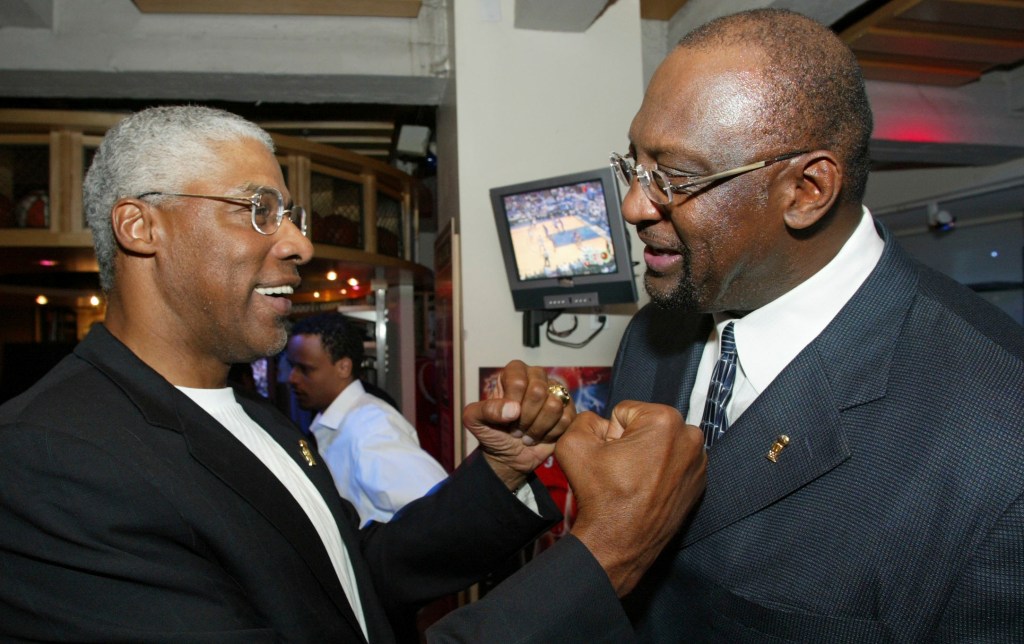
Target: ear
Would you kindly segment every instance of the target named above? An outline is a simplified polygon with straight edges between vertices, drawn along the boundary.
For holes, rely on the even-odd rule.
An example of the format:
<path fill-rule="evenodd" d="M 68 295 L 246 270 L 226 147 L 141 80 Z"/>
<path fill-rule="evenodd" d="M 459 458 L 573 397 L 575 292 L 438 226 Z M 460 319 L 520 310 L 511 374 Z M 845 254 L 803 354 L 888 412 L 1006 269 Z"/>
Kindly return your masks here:
<path fill-rule="evenodd" d="M 842 184 L 842 166 L 836 157 L 829 151 L 813 151 L 800 158 L 798 165 L 784 175 L 791 180 L 786 184 L 788 188 L 784 220 L 788 228 L 799 230 L 807 229 L 814 225 L 830 211 L 837 200 Z"/>
<path fill-rule="evenodd" d="M 353 366 L 352 360 L 348 357 L 344 357 L 334 363 L 334 365 L 340 378 L 347 380 L 351 379 Z"/>
<path fill-rule="evenodd" d="M 114 204 L 112 211 L 112 223 L 114 235 L 120 245 L 128 252 L 139 255 L 152 255 L 155 251 L 154 219 L 155 215 L 154 210 L 149 204 L 135 199 L 122 199 Z"/>

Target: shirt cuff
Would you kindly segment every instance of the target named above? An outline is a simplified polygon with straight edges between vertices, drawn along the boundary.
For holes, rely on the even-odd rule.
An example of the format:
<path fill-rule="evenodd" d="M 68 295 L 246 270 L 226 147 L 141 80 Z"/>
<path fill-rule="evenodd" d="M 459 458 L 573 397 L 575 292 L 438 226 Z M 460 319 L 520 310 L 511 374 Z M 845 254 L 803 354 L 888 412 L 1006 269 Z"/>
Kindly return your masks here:
<path fill-rule="evenodd" d="M 527 481 L 514 493 L 517 499 L 525 505 L 537 515 L 540 516 L 540 513 L 535 494 L 529 481 Z"/>

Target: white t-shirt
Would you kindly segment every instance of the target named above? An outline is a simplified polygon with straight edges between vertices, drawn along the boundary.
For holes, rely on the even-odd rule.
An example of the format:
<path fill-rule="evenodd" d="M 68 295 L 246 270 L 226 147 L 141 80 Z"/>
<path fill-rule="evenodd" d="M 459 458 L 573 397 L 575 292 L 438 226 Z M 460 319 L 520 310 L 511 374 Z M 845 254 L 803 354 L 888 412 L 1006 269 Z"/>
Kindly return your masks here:
<path fill-rule="evenodd" d="M 236 400 L 232 389 L 202 389 L 179 387 L 177 388 L 218 421 L 257 457 L 280 481 L 290 492 L 308 516 L 323 542 L 345 594 L 367 640 L 368 633 L 351 559 L 342 539 L 335 520 L 322 496 L 299 466 L 273 438 L 248 415 Z"/>

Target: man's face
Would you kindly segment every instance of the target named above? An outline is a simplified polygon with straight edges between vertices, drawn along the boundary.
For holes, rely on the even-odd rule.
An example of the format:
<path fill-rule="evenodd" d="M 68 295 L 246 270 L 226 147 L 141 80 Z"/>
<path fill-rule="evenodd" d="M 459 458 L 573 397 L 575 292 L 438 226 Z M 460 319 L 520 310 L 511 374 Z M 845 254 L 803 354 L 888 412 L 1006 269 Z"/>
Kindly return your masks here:
<path fill-rule="evenodd" d="M 168 251 L 157 255 L 157 295 L 167 310 L 165 327 L 153 330 L 182 346 L 182 359 L 215 359 L 226 364 L 244 362 L 280 352 L 288 338 L 284 323 L 292 304 L 281 292 L 299 285 L 298 265 L 307 262 L 312 255 L 312 245 L 287 218 L 274 235 L 265 236 L 252 229 L 249 206 L 206 198 L 173 197 L 159 206 L 162 225 L 157 232 L 165 234 Z M 287 204 L 290 199 L 279 165 L 273 155 L 256 140 L 216 144 L 214 151 L 222 162 L 179 190 L 184 193 L 248 197 L 258 185 L 280 189 Z"/>
<path fill-rule="evenodd" d="M 768 189 L 783 163 L 773 166 L 696 188 L 690 195 L 673 194 L 673 203 L 663 207 L 649 201 L 635 180 L 622 203 L 626 220 L 635 225 L 645 247 L 645 286 L 654 301 L 662 306 L 690 311 L 750 311 L 779 295 L 768 285 L 785 270 L 785 258 L 772 256 L 780 237 L 786 233 L 777 197 Z M 748 51 L 731 49 L 712 52 L 676 49 L 656 71 L 630 129 L 631 151 L 639 164 L 671 171 L 673 183 L 684 183 L 686 178 L 705 176 L 790 151 L 773 149 L 764 139 L 769 131 L 760 97 L 770 89 L 759 71 L 759 60 Z"/>
<path fill-rule="evenodd" d="M 346 358 L 333 363 L 330 356 L 323 346 L 319 336 L 308 334 L 297 334 L 288 341 L 286 354 L 291 367 L 288 381 L 299 405 L 303 409 L 320 412 L 326 409 L 348 384 L 345 367 Z"/>

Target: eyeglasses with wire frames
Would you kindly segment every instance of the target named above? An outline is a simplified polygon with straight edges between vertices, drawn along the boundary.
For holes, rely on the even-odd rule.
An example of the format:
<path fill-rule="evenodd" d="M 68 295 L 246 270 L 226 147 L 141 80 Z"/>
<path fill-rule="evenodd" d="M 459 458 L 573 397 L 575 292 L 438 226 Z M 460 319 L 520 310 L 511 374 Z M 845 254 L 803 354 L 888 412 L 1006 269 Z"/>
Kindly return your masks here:
<path fill-rule="evenodd" d="M 683 174 L 677 174 L 654 167 L 649 168 L 642 164 L 636 164 L 633 158 L 612 152 L 610 162 L 619 180 L 628 188 L 634 179 L 638 180 L 646 196 L 653 202 L 660 205 L 672 204 L 673 194 L 681 194 L 690 197 L 696 192 L 692 188 L 739 175 L 768 166 L 777 162 L 793 158 L 809 151 L 802 150 L 787 153 L 769 159 L 748 164 L 702 177 L 686 177 L 682 183 L 672 183 L 670 178 L 684 178 Z"/>
<path fill-rule="evenodd" d="M 141 194 L 135 198 L 141 199 L 152 196 L 183 197 L 218 200 L 241 205 L 248 205 L 250 209 L 252 226 L 258 233 L 269 236 L 277 232 L 285 216 L 298 228 L 303 236 L 308 236 L 306 211 L 302 206 L 293 205 L 289 208 L 284 208 L 284 200 L 280 191 L 272 187 L 261 186 L 254 189 L 253 194 L 247 197 L 164 192 L 154 191 Z"/>

